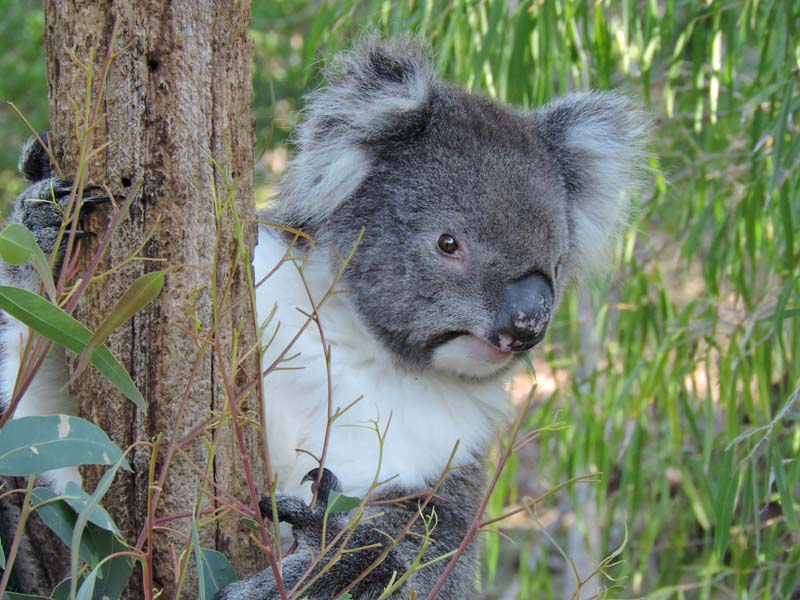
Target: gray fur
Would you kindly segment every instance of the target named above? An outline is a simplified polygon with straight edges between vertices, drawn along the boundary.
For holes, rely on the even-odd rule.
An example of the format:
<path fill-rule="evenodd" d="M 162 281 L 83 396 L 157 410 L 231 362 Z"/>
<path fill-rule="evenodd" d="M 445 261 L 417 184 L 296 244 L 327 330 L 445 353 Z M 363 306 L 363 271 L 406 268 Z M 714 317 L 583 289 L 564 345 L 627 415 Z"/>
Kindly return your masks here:
<path fill-rule="evenodd" d="M 370 36 L 357 51 L 339 53 L 326 69 L 328 85 L 310 97 L 304 116 L 304 124 L 299 128 L 296 138 L 298 153 L 289 166 L 281 200 L 275 211 L 282 221 L 313 230 L 336 210 L 339 204 L 354 192 L 368 171 L 371 158 L 364 145 L 387 138 L 406 136 L 408 130 L 417 126 L 424 112 L 433 82 L 433 72 L 424 47 L 410 40 L 391 44 Z"/>
<path fill-rule="evenodd" d="M 23 146 L 18 164 L 19 172 L 31 185 L 16 198 L 12 211 L 8 219 L 9 223 L 20 223 L 32 232 L 37 243 L 47 257 L 54 251 L 69 207 L 72 190 L 72 183 L 59 177 L 52 177 L 49 156 L 35 137 L 31 137 Z M 35 291 L 39 285 L 38 275 L 31 263 L 20 266 L 8 265 L 0 262 L 0 281 Z M 89 214 L 98 204 L 109 201 L 106 195 L 92 196 L 87 203 L 81 203 L 80 210 L 82 216 Z M 61 241 L 55 261 L 55 273 L 59 272 L 69 232 L 65 231 L 61 236 Z M 79 238 L 93 236 L 94 234 L 77 228 L 75 236 Z M 86 188 L 85 193 L 97 191 L 97 188 Z M 48 138 L 47 134 L 42 134 L 42 141 L 47 142 Z"/>
<path fill-rule="evenodd" d="M 12 211 L 8 219 L 8 223 L 21 223 L 33 233 L 37 243 L 47 256 L 51 254 L 55 246 L 63 220 L 64 211 L 67 207 L 71 186 L 70 182 L 57 178 L 51 178 L 50 162 L 49 157 L 35 137 L 31 137 L 23 146 L 18 164 L 19 172 L 31 185 L 16 198 Z M 0 281 L 13 285 L 33 290 L 38 288 L 39 280 L 35 270 L 31 263 L 20 266 L 10 265 L 0 262 Z"/>
<path fill-rule="evenodd" d="M 32 137 L 27 140 L 23 146 L 18 164 L 18 170 L 25 180 L 30 183 L 37 183 L 51 177 L 51 169 L 50 158 L 46 148 L 36 137 Z M 46 133 L 39 137 L 44 144 L 49 144 L 48 134 Z"/>
<path fill-rule="evenodd" d="M 401 577 L 418 557 L 425 531 L 421 518 L 417 519 L 410 533 L 404 537 L 398 537 L 420 508 L 417 499 L 394 504 L 385 504 L 369 507 L 348 543 L 347 548 L 375 547 L 341 555 L 335 566 L 299 596 L 313 600 L 331 600 L 352 581 L 369 567 L 384 552 L 391 538 L 400 539 L 379 566 L 351 591 L 353 597 L 362 600 L 377 600 L 395 573 L 397 578 Z M 429 561 L 459 547 L 478 508 L 484 487 L 483 470 L 476 463 L 451 472 L 423 512 L 427 518 L 434 512 L 436 524 L 432 534 L 432 541 L 421 561 Z M 282 521 L 291 522 L 299 550 L 282 561 L 282 576 L 286 591 L 290 590 L 305 573 L 314 557 L 320 556 L 323 506 L 312 511 L 297 498 L 278 495 L 278 512 Z M 280 597 L 271 568 L 230 585 L 218 594 L 217 600 L 271 600 Z M 454 600 L 474 597 L 477 571 L 477 551 L 474 542 L 462 557 L 441 591 L 440 597 Z M 392 597 L 407 598 L 412 588 L 420 598 L 425 596 L 435 585 L 448 563 L 445 559 L 414 573 Z M 403 489 L 396 486 L 384 489 L 373 497 L 374 501 L 403 497 L 421 491 Z M 333 514 L 328 517 L 328 538 L 330 542 L 347 523 L 345 516 Z M 340 547 L 335 545 L 323 557 L 307 581 L 323 568 Z"/>

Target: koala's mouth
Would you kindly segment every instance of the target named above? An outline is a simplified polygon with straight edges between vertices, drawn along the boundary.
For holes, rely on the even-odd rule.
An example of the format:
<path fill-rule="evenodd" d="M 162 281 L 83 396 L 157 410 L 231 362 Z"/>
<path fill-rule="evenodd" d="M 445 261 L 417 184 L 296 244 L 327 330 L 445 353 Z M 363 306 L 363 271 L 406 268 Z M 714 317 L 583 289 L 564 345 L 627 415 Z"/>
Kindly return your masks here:
<path fill-rule="evenodd" d="M 470 358 L 481 362 L 492 363 L 501 363 L 506 361 L 515 353 L 497 347 L 478 335 L 467 331 L 452 331 L 437 335 L 430 341 L 429 348 L 433 351 L 455 340 L 459 341 L 451 345 L 453 350 L 460 353 L 463 353 Z"/>
<path fill-rule="evenodd" d="M 498 348 L 481 337 L 469 334 L 462 339 L 460 345 L 462 350 L 472 358 L 492 364 L 504 363 L 515 353 L 509 350 L 505 350 Z"/>
<path fill-rule="evenodd" d="M 427 345 L 428 350 L 432 351 L 461 336 L 472 335 L 466 331 L 452 331 L 439 334 L 430 339 Z"/>

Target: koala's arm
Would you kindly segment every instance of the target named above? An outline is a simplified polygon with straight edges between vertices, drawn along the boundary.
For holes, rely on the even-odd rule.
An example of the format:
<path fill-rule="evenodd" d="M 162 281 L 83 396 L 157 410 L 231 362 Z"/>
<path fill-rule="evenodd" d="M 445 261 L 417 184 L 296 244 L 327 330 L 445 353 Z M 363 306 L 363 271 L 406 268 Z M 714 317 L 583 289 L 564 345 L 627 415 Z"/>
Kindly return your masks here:
<path fill-rule="evenodd" d="M 19 171 L 30 185 L 16 199 L 7 223 L 21 223 L 33 233 L 37 243 L 47 256 L 56 251 L 55 276 L 59 274 L 66 235 L 62 236 L 61 248 L 55 249 L 71 192 L 71 182 L 52 176 L 48 154 L 35 138 L 31 138 L 23 147 L 19 162 Z M 76 402 L 63 388 L 66 382 L 64 349 L 54 344 L 14 412 L 14 417 L 54 414 L 76 414 Z M 4 312 L 0 312 L 0 406 L 6 411 L 13 396 L 20 367 L 22 354 L 28 342 L 29 328 Z M 40 289 L 40 278 L 31 263 L 19 266 L 0 262 L 0 284 L 13 286 L 36 292 Z M 63 469 L 46 476 L 53 490 L 61 491 L 69 481 L 81 482 L 76 469 Z M 89 210 L 99 202 L 108 201 L 107 196 L 100 195 L 88 199 L 81 212 Z M 92 234 L 78 230 L 77 237 L 85 237 Z"/>
<path fill-rule="evenodd" d="M 311 510 L 301 499 L 291 496 L 277 495 L 278 518 L 291 524 L 298 547 L 297 552 L 283 559 L 281 566 L 283 583 L 287 593 L 300 581 L 298 597 L 313 600 L 332 600 L 351 583 L 367 571 L 401 533 L 417 512 L 417 501 L 407 501 L 401 504 L 383 504 L 371 507 L 354 529 L 346 544 L 346 551 L 331 565 L 331 557 L 341 550 L 341 539 L 310 569 L 314 558 L 320 555 L 325 506 Z M 427 518 L 435 512 L 428 546 L 422 554 L 425 531 L 421 517 L 417 518 L 410 532 L 401 538 L 379 565 L 371 570 L 350 592 L 355 600 L 377 599 L 391 583 L 403 577 L 415 563 L 424 564 L 458 548 L 465 536 L 478 508 L 484 487 L 483 471 L 480 467 L 472 465 L 450 473 L 424 511 Z M 268 568 L 260 573 L 227 586 L 217 595 L 217 600 L 272 600 L 280 597 L 272 569 Z M 476 555 L 473 543 L 464 554 L 441 590 L 441 599 L 474 597 L 477 571 Z M 449 556 L 414 572 L 391 597 L 407 598 L 412 588 L 418 597 L 425 597 L 434 587 L 449 561 Z M 348 521 L 340 515 L 328 514 L 327 535 L 329 544 Z M 394 488 L 380 497 L 396 498 L 409 494 L 408 490 Z M 271 510 L 265 501 L 261 506 L 267 517 L 271 516 Z"/>

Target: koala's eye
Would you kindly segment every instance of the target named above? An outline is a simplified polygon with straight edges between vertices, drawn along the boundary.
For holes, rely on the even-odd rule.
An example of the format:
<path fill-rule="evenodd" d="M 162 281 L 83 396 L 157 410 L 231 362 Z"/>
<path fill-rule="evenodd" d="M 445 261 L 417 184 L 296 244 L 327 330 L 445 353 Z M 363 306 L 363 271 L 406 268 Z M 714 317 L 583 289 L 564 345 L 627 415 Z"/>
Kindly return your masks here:
<path fill-rule="evenodd" d="M 440 250 L 446 254 L 450 255 L 455 253 L 459 248 L 458 242 L 456 240 L 452 235 L 448 234 L 442 234 L 438 240 L 438 246 Z"/>

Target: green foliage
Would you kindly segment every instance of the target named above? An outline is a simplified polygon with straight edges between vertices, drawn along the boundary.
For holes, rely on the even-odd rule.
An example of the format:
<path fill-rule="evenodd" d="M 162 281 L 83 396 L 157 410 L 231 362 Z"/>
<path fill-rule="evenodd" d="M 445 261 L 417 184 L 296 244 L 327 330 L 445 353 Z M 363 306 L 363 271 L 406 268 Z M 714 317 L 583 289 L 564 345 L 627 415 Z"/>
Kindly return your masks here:
<path fill-rule="evenodd" d="M 93 339 L 93 334 L 86 327 L 63 310 L 36 294 L 23 289 L 10 286 L 0 286 L 0 308 L 38 333 L 50 340 L 80 355 Z M 101 371 L 111 383 L 136 404 L 139 409 L 145 410 L 144 400 L 125 369 L 104 345 L 98 345 L 91 354 L 91 363 Z"/>
<path fill-rule="evenodd" d="M 12 223 L 0 233 L 0 258 L 5 262 L 14 265 L 22 265 L 28 262 L 36 244 L 33 234 L 25 227 L 17 223 Z"/>
<path fill-rule="evenodd" d="M 9 264 L 20 266 L 31 261 L 41 279 L 49 298 L 56 298 L 56 290 L 49 262 L 41 249 L 36 242 L 32 233 L 24 226 L 18 223 L 11 223 L 0 232 L 0 259 Z"/>
<path fill-rule="evenodd" d="M 49 470 L 86 464 L 111 465 L 123 456 L 121 451 L 99 427 L 85 420 L 77 417 L 64 415 L 39 416 L 21 417 L 8 422 L 0 430 L 0 475 L 9 476 L 22 476 L 37 475 Z M 124 461 L 124 467 L 130 471 L 130 466 Z"/>
<path fill-rule="evenodd" d="M 26 127 L 6 103 L 12 100 L 37 130 L 46 129 L 48 121 L 47 86 L 44 56 L 43 33 L 44 18 L 41 4 L 15 0 L 4 0 L 0 5 L 3 17 L 0 21 L 0 74 L 0 128 L 4 135 L 4 143 L 0 149 L 0 212 L 6 212 L 13 199 L 23 188 L 23 183 L 17 174 L 16 169 L 20 146 L 29 135 Z"/>
<path fill-rule="evenodd" d="M 78 514 L 85 510 L 90 500 L 90 495 L 85 491 L 73 482 L 69 482 L 62 496 L 63 500 Z M 123 537 L 111 517 L 102 507 L 96 505 L 91 507 L 88 516 L 88 521 L 93 524 L 101 528 L 115 533 L 118 537 Z"/>
<path fill-rule="evenodd" d="M 118 556 L 108 559 L 110 555 L 129 549 L 114 532 L 118 527 L 110 520 L 101 527 L 94 524 L 94 519 L 102 515 L 96 506 L 89 506 L 91 517 L 83 529 L 75 554 L 89 566 L 90 574 L 84 578 L 78 578 L 76 588 L 80 590 L 79 597 L 100 599 L 105 598 L 113 599 L 118 598 L 126 585 L 133 569 L 133 559 L 128 556 Z M 85 492 L 76 494 L 71 490 L 63 496 L 58 496 L 46 488 L 34 488 L 32 496 L 35 507 L 43 522 L 70 548 L 73 544 L 73 540 L 80 515 L 86 507 L 88 496 Z M 72 579 L 68 579 L 53 590 L 52 598 L 69 597 Z M 72 509 L 77 497 L 79 502 L 80 511 Z"/>
<path fill-rule="evenodd" d="M 355 497 L 351 497 L 332 490 L 329 494 L 328 502 L 326 506 L 326 514 L 343 513 L 350 512 L 362 504 L 363 499 Z"/>
<path fill-rule="evenodd" d="M 220 590 L 230 583 L 236 581 L 235 571 L 226 557 L 218 551 L 200 546 L 199 533 L 197 520 L 194 520 L 192 530 L 192 543 L 197 569 L 199 600 L 212 600 Z"/>

